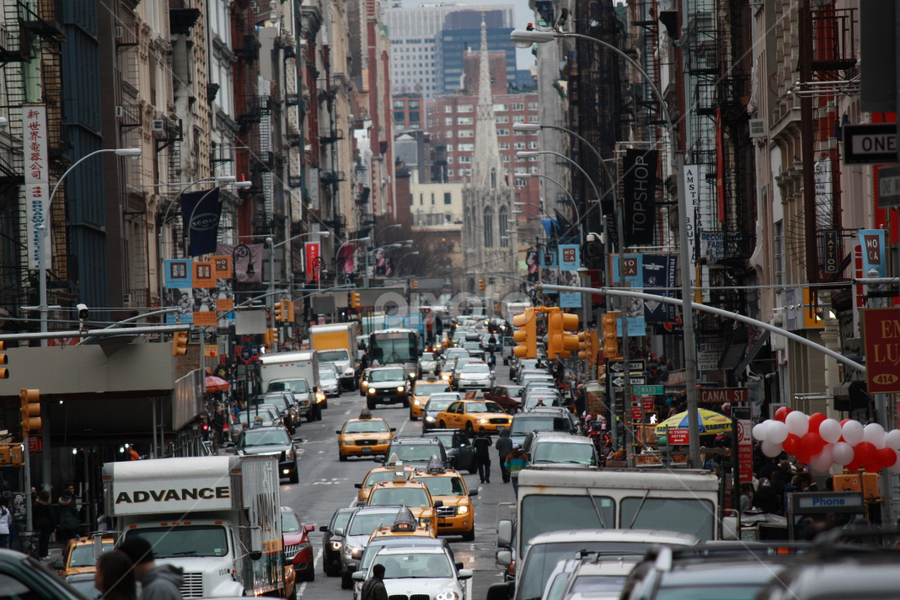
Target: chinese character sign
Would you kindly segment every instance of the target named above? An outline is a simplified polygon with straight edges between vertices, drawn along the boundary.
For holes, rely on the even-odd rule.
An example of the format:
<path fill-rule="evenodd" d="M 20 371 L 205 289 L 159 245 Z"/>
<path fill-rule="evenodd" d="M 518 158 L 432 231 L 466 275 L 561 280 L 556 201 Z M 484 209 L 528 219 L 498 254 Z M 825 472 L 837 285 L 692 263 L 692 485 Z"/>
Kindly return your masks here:
<path fill-rule="evenodd" d="M 28 269 L 51 268 L 50 219 L 50 202 L 46 106 L 23 106 L 24 177 L 26 197 L 28 260 Z"/>

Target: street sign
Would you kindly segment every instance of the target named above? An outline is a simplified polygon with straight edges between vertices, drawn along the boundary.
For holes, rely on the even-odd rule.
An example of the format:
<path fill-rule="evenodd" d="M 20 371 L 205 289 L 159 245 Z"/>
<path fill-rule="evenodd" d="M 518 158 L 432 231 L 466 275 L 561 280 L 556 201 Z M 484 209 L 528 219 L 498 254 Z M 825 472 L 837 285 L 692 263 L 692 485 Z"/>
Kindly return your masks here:
<path fill-rule="evenodd" d="M 742 483 L 751 483 L 753 480 L 753 455 L 751 433 L 751 429 L 752 425 L 750 420 L 744 420 L 742 419 L 737 421 L 738 429 L 738 448 L 739 470 L 739 481 Z"/>
<path fill-rule="evenodd" d="M 636 395 L 660 395 L 664 393 L 664 385 L 640 385 L 632 388 L 632 393 Z"/>
<path fill-rule="evenodd" d="M 844 142 L 844 164 L 870 164 L 897 163 L 897 125 L 893 123 L 868 124 L 844 125 L 842 131 Z"/>
<path fill-rule="evenodd" d="M 706 388 L 700 390 L 700 394 L 699 403 L 704 404 L 744 403 L 748 401 L 749 397 L 749 390 L 746 388 Z"/>
<path fill-rule="evenodd" d="M 613 387 L 624 387 L 625 383 L 625 379 L 624 376 L 618 376 L 613 378 L 611 382 Z M 631 377 L 629 381 L 630 385 L 646 385 L 646 378 L 642 377 Z"/>
<path fill-rule="evenodd" d="M 250 349 L 251 355 L 252 356 L 254 357 L 259 356 L 259 345 L 253 344 Z"/>
<path fill-rule="evenodd" d="M 641 421 L 642 417 L 642 412 L 640 407 L 632 407 L 631 412 L 631 417 L 632 421 Z"/>
<path fill-rule="evenodd" d="M 689 444 L 689 429 L 685 428 L 678 428 L 674 429 L 669 429 L 667 432 L 669 445 L 685 445 Z"/>
<path fill-rule="evenodd" d="M 244 346 L 241 351 L 240 358 L 245 361 L 249 361 L 251 357 L 251 352 L 249 347 L 245 346 Z"/>
<path fill-rule="evenodd" d="M 625 371 L 624 361 L 621 360 L 617 361 L 609 361 L 609 370 L 615 373 L 620 373 Z M 630 361 L 629 368 L 630 371 L 645 371 L 645 361 Z"/>
<path fill-rule="evenodd" d="M 878 207 L 883 209 L 900 207 L 900 166 L 896 165 L 885 166 L 878 169 Z"/>
<path fill-rule="evenodd" d="M 646 412 L 651 412 L 655 410 L 655 403 L 653 397 L 643 397 L 642 402 L 643 410 Z"/>

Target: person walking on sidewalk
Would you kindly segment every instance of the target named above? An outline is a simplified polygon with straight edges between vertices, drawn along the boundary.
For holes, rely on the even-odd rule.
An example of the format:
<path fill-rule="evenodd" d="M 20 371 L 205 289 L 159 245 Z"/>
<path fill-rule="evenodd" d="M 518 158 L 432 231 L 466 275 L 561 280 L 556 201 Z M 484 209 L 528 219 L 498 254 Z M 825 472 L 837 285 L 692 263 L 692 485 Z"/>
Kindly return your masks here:
<path fill-rule="evenodd" d="M 49 545 L 51 535 L 55 527 L 51 503 L 50 494 L 47 490 L 41 490 L 38 494 L 33 506 L 33 528 L 39 532 L 39 558 L 43 559 L 49 557 Z"/>
<path fill-rule="evenodd" d="M 491 438 L 486 432 L 484 427 L 482 426 L 479 431 L 473 439 L 472 444 L 475 448 L 474 458 L 477 464 L 478 472 L 481 483 L 490 483 L 490 468 L 491 464 L 490 455 L 490 449 L 493 445 Z"/>
<path fill-rule="evenodd" d="M 526 454 L 522 452 L 520 445 L 514 445 L 511 453 L 506 457 L 505 466 L 510 475 L 515 495 L 518 497 L 518 478 L 521 470 L 530 465 Z"/>
<path fill-rule="evenodd" d="M 71 539 L 78 539 L 78 528 L 79 524 L 77 502 L 74 485 L 71 483 L 67 483 L 58 501 L 59 506 L 58 537 L 57 541 L 64 543 Z"/>
<path fill-rule="evenodd" d="M 499 455 L 499 462 L 503 483 L 510 483 L 510 474 L 505 465 L 506 457 L 512 452 L 513 444 L 508 431 L 505 427 L 499 427 L 499 437 L 496 443 L 496 448 Z"/>

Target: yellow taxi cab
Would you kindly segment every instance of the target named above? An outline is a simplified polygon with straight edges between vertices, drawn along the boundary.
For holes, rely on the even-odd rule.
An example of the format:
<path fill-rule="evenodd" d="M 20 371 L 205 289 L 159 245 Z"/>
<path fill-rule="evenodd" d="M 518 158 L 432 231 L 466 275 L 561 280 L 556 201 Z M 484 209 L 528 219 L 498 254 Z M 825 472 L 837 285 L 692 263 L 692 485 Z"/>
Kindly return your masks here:
<path fill-rule="evenodd" d="M 424 483 L 417 481 L 408 480 L 404 465 L 395 465 L 393 480 L 376 483 L 371 490 L 367 502 L 367 506 L 391 506 L 402 505 L 407 507 L 413 514 L 419 526 L 428 528 L 436 538 L 437 532 L 437 520 L 435 516 L 435 510 L 443 506 L 443 502 L 433 500 Z"/>
<path fill-rule="evenodd" d="M 393 524 L 389 526 L 384 526 L 374 530 L 369 539 L 369 543 L 376 539 L 390 537 L 427 537 L 432 538 L 436 537 L 433 530 L 430 527 L 418 525 L 416 518 L 410 511 L 400 511 Z"/>
<path fill-rule="evenodd" d="M 393 432 L 397 429 L 388 427 L 387 422 L 380 418 L 373 417 L 368 408 L 363 408 L 358 418 L 347 420 L 342 428 L 335 431 L 338 435 L 339 453 L 339 461 L 346 461 L 350 456 L 363 457 L 370 457 L 376 455 L 385 455 L 393 438 Z"/>
<path fill-rule="evenodd" d="M 69 540 L 63 552 L 63 557 L 61 561 L 56 561 L 53 566 L 60 576 L 64 577 L 78 573 L 91 573 L 96 571 L 94 553 L 94 540 L 90 537 L 83 537 Z M 115 548 L 115 538 L 102 538 L 102 551 L 106 552 Z"/>
<path fill-rule="evenodd" d="M 287 598 L 296 598 L 296 580 L 297 576 L 292 565 L 285 565 L 284 570 L 284 593 Z"/>
<path fill-rule="evenodd" d="M 366 368 L 368 369 L 364 369 L 360 377 L 359 384 L 359 395 L 364 396 L 366 395 L 369 377 L 371 372 L 371 368 Z"/>
<path fill-rule="evenodd" d="M 357 499 L 360 504 L 365 504 L 367 501 L 372 488 L 375 484 L 379 482 L 392 480 L 394 476 L 396 460 L 388 461 L 392 465 L 377 467 L 369 471 L 363 482 L 354 485 L 359 490 Z M 407 480 L 413 475 L 415 471 L 413 467 L 409 466 L 404 466 Z"/>
<path fill-rule="evenodd" d="M 498 403 L 482 400 L 462 400 L 449 404 L 445 410 L 439 413 L 436 418 L 437 427 L 441 429 L 456 429 L 465 430 L 470 437 L 483 429 L 488 433 L 497 433 L 500 427 L 504 427 L 509 431 L 512 418 Z"/>
<path fill-rule="evenodd" d="M 445 469 L 439 460 L 431 460 L 424 471 L 418 470 L 412 480 L 424 482 L 433 500 L 442 502 L 442 506 L 436 509 L 438 524 L 438 534 L 462 535 L 463 541 L 473 541 L 475 537 L 475 516 L 471 497 L 478 495 L 478 490 L 468 490 L 463 477 L 458 471 L 451 469 Z"/>
<path fill-rule="evenodd" d="M 435 393 L 448 392 L 452 391 L 448 383 L 445 381 L 432 376 L 426 379 L 416 381 L 413 390 L 413 398 L 410 403 L 409 412 L 409 419 L 415 421 L 423 416 L 423 410 L 431 395 Z"/>

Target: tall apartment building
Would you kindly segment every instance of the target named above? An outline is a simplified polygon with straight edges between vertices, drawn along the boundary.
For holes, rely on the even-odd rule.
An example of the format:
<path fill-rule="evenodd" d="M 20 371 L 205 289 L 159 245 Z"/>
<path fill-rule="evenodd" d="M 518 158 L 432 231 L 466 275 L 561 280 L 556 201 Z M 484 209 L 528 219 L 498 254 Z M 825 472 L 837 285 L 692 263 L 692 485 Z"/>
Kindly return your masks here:
<path fill-rule="evenodd" d="M 473 26 L 477 29 L 483 13 L 491 29 L 511 28 L 513 23 L 513 5 L 469 5 L 457 3 L 428 3 L 413 7 L 403 7 L 401 2 L 394 2 L 392 6 L 384 9 L 383 20 L 391 40 L 391 69 L 392 89 L 394 94 L 419 94 L 425 97 L 432 97 L 442 92 L 444 83 L 441 73 L 441 54 L 440 41 L 443 31 L 447 29 L 447 18 L 452 14 L 460 12 L 471 13 L 472 17 L 477 19 Z M 478 46 L 478 32 L 469 48 L 474 49 Z M 509 44 L 508 31 L 505 43 Z"/>

